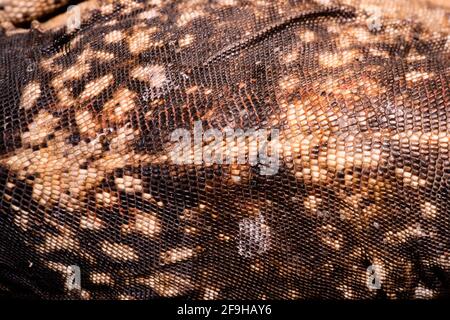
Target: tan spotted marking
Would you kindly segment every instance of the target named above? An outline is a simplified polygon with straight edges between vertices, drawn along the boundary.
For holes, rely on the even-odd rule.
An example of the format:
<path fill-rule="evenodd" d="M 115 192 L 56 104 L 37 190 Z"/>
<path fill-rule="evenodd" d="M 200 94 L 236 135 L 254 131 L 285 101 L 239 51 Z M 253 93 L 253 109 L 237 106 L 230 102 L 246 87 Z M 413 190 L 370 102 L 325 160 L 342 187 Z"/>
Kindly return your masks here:
<path fill-rule="evenodd" d="M 320 229 L 320 237 L 323 243 L 328 246 L 332 248 L 332 249 L 339 250 L 343 247 L 344 243 L 344 238 L 342 234 L 337 234 L 338 230 L 333 226 L 329 224 L 328 225 L 322 226 Z"/>
<path fill-rule="evenodd" d="M 112 277 L 109 274 L 101 272 L 92 272 L 89 277 L 91 282 L 95 284 L 101 285 L 103 284 L 110 285 L 114 285 L 114 281 Z"/>
<path fill-rule="evenodd" d="M 195 35 L 189 34 L 188 34 L 179 40 L 179 44 L 181 48 L 186 47 L 190 45 L 194 42 L 195 38 Z"/>
<path fill-rule="evenodd" d="M 123 226 L 121 232 L 126 233 L 133 231 L 137 232 L 141 234 L 150 238 L 154 238 L 160 233 L 161 229 L 161 223 L 159 219 L 156 214 L 150 212 L 146 212 L 138 209 L 132 208 L 134 209 L 130 209 L 130 213 L 132 213 L 136 216 L 134 222 Z"/>
<path fill-rule="evenodd" d="M 427 219 L 432 219 L 436 218 L 438 214 L 438 210 L 436 206 L 431 203 L 426 201 L 421 204 L 421 211 L 422 217 L 426 218 Z"/>
<path fill-rule="evenodd" d="M 282 92 L 291 93 L 296 89 L 297 89 L 300 83 L 300 80 L 297 75 L 289 75 L 280 80 L 279 85 Z"/>
<path fill-rule="evenodd" d="M 183 12 L 182 13 L 176 22 L 178 27 L 183 27 L 192 21 L 205 15 L 205 12 L 201 10 L 191 10 Z"/>
<path fill-rule="evenodd" d="M 144 81 L 149 83 L 151 87 L 160 88 L 165 84 L 167 80 L 164 67 L 160 65 L 150 65 L 146 66 L 138 66 L 134 68 L 131 72 L 131 76 L 139 80 Z"/>
<path fill-rule="evenodd" d="M 351 50 L 343 50 L 342 52 L 334 53 L 323 53 L 319 55 L 319 62 L 322 67 L 329 68 L 335 68 L 345 66 L 353 62 L 355 62 L 362 57 L 361 51 L 354 49 Z"/>
<path fill-rule="evenodd" d="M 145 29 L 140 29 L 133 34 L 133 35 L 129 37 L 128 41 L 129 49 L 132 54 L 138 54 L 148 49 L 151 45 L 155 45 L 156 44 L 152 42 L 152 37 L 154 33 L 158 30 L 156 27 L 150 28 L 146 27 Z"/>
<path fill-rule="evenodd" d="M 36 145 L 44 142 L 46 138 L 49 134 L 53 133 L 55 128 L 58 124 L 58 119 L 52 116 L 53 115 L 44 110 L 41 110 L 35 117 L 33 121 L 28 126 L 28 131 L 24 132 L 21 137 L 24 144 Z"/>
<path fill-rule="evenodd" d="M 282 61 L 287 64 L 290 64 L 296 61 L 299 57 L 299 52 L 297 48 L 294 48 L 286 54 L 285 53 L 282 57 Z"/>
<path fill-rule="evenodd" d="M 30 223 L 29 216 L 30 216 L 29 212 L 25 211 L 14 205 L 11 205 L 11 208 L 15 211 L 16 211 L 14 218 L 14 224 L 22 230 L 25 231 L 27 231 L 29 227 L 29 221 Z"/>
<path fill-rule="evenodd" d="M 99 217 L 95 215 L 95 213 L 88 211 L 86 215 L 83 215 L 80 219 L 80 227 L 83 229 L 95 230 L 99 230 L 103 228 L 104 224 L 104 223 Z"/>
<path fill-rule="evenodd" d="M 434 76 L 434 74 L 433 73 L 414 71 L 407 73 L 405 76 L 406 81 L 411 84 L 421 81 L 426 80 Z"/>
<path fill-rule="evenodd" d="M 118 201 L 119 200 L 117 195 L 114 193 L 109 192 L 105 191 L 103 191 L 99 193 L 96 193 L 96 202 L 104 206 L 110 206 L 116 204 Z"/>
<path fill-rule="evenodd" d="M 120 261 L 134 261 L 138 260 L 138 256 L 134 249 L 131 247 L 125 244 L 118 243 L 114 243 L 109 241 L 103 241 L 101 245 L 101 249 L 105 255 L 106 255 L 115 260 Z"/>
<path fill-rule="evenodd" d="M 191 280 L 178 274 L 166 271 L 167 272 L 161 272 L 147 278 L 140 278 L 136 279 L 137 283 L 151 287 L 155 292 L 161 296 L 166 297 L 173 297 L 178 296 L 195 287 L 191 281 Z"/>
<path fill-rule="evenodd" d="M 79 131 L 82 136 L 93 138 L 97 136 L 97 132 L 100 128 L 96 121 L 95 121 L 91 112 L 87 110 L 77 110 L 75 113 L 75 119 L 78 126 Z"/>
<path fill-rule="evenodd" d="M 63 234 L 57 235 L 46 235 L 44 243 L 36 249 L 42 253 L 47 253 L 56 251 L 61 250 L 66 250 L 74 252 L 79 250 L 79 243 L 78 241 L 71 232 L 68 232 Z"/>
<path fill-rule="evenodd" d="M 115 92 L 111 100 L 108 101 L 104 104 L 102 117 L 114 123 L 122 123 L 127 120 L 127 114 L 136 108 L 135 99 L 137 94 L 133 92 L 126 88 L 121 88 Z"/>
<path fill-rule="evenodd" d="M 316 40 L 316 36 L 314 32 L 309 30 L 302 31 L 304 32 L 299 33 L 299 37 L 301 40 L 302 41 L 307 43 L 314 42 Z"/>
<path fill-rule="evenodd" d="M 118 43 L 125 39 L 125 35 L 122 31 L 118 30 L 114 30 L 105 35 L 104 39 L 107 44 L 111 44 Z"/>
<path fill-rule="evenodd" d="M 203 296 L 203 300 L 214 300 L 218 299 L 220 291 L 219 289 L 215 288 L 211 288 L 207 287 L 209 288 L 205 288 Z"/>
<path fill-rule="evenodd" d="M 431 233 L 427 233 L 422 229 L 420 225 L 415 225 L 413 226 L 409 226 L 405 229 L 397 232 L 389 231 L 384 234 L 383 242 L 387 244 L 393 244 L 398 245 L 404 243 L 410 239 L 413 238 L 419 238 L 429 236 L 433 236 L 433 234 Z"/>
<path fill-rule="evenodd" d="M 84 90 L 80 95 L 80 99 L 82 100 L 86 100 L 91 99 L 98 95 L 106 89 L 112 84 L 114 79 L 112 74 L 108 74 L 92 81 L 87 84 Z"/>
<path fill-rule="evenodd" d="M 23 90 L 20 105 L 20 107 L 26 110 L 30 109 L 34 106 L 41 95 L 41 91 L 40 84 L 38 81 L 33 81 L 26 85 Z"/>
<path fill-rule="evenodd" d="M 163 264 L 172 264 L 190 259 L 194 257 L 197 253 L 198 252 L 198 248 L 192 248 L 185 247 L 181 248 L 177 248 L 171 249 L 165 252 L 161 253 L 160 257 Z"/>
<path fill-rule="evenodd" d="M 138 15 L 138 18 L 141 19 L 148 20 L 153 19 L 159 17 L 160 13 L 155 9 L 152 9 L 144 11 Z"/>
<path fill-rule="evenodd" d="M 129 193 L 139 193 L 143 191 L 143 182 L 141 179 L 130 176 L 125 175 L 122 177 L 115 178 L 115 183 L 118 190 L 123 191 Z"/>
<path fill-rule="evenodd" d="M 322 199 L 317 197 L 313 195 L 309 195 L 304 201 L 304 205 L 306 209 L 310 210 L 312 213 L 316 213 L 318 208 L 320 205 L 322 201 Z"/>

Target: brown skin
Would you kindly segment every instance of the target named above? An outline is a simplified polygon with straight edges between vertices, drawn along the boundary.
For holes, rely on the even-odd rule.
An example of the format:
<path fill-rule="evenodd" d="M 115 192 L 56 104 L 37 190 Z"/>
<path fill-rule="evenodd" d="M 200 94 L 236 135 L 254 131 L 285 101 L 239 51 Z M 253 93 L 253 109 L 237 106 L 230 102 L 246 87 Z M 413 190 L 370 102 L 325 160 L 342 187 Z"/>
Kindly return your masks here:
<path fill-rule="evenodd" d="M 393 298 L 441 297 L 448 294 L 449 260 L 449 143 L 449 9 L 435 2 L 414 1 L 404 12 L 390 1 L 341 1 L 346 3 L 329 7 L 311 0 L 296 5 L 288 1 L 249 2 L 239 1 L 178 1 L 159 4 L 124 1 L 116 13 L 106 0 L 81 3 L 83 28 L 71 34 L 65 33 L 66 14 L 43 22 L 37 31 L 10 29 L 0 36 L 0 57 L 11 64 L 0 68 L 4 98 L 1 107 L 0 173 L 1 251 L 31 294 L 44 298 L 65 297 L 64 284 L 68 264 L 81 267 L 83 282 L 77 297 L 125 299 L 183 296 L 194 299 L 237 298 L 263 299 L 348 298 Z M 205 128 L 279 129 L 280 169 L 275 176 L 261 176 L 257 167 L 237 163 L 209 166 L 176 164 L 170 156 L 175 144 L 169 138 L 175 128 L 191 128 L 201 119 Z M 382 290 L 368 290 L 366 269 L 371 265 L 379 266 Z M 381 13 L 379 31 L 370 26 L 374 10 Z M 9 14 L 9 22 L 19 22 Z M 19 251 L 10 243 L 19 243 Z"/>

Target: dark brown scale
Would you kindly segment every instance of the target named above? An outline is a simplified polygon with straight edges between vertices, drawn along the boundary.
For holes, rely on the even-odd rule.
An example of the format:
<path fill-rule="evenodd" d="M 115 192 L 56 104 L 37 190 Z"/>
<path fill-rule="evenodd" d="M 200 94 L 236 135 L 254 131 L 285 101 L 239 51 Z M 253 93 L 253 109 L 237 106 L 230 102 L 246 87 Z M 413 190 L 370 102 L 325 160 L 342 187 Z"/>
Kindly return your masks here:
<path fill-rule="evenodd" d="M 325 8 L 319 11 L 305 12 L 301 12 L 285 18 L 278 22 L 276 22 L 271 25 L 266 27 L 252 35 L 227 46 L 207 59 L 204 65 L 208 65 L 221 59 L 225 59 L 230 56 L 232 56 L 245 49 L 275 34 L 283 31 L 284 29 L 304 23 L 313 22 L 320 19 L 334 19 L 336 18 L 350 21 L 355 18 L 355 12 L 349 8 L 335 8 L 331 7 L 329 8 Z"/>

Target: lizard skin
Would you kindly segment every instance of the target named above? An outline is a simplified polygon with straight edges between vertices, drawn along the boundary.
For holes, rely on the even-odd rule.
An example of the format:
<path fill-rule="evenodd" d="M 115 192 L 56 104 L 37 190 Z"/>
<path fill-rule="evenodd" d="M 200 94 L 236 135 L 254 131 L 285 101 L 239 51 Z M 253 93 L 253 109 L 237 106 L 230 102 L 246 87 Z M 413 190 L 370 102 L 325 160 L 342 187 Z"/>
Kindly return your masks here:
<path fill-rule="evenodd" d="M 1 34 L 0 39 L 0 291 L 2 295 L 56 299 L 143 299 L 180 296 L 191 299 L 316 299 L 431 298 L 448 297 L 450 285 L 449 144 L 450 111 L 449 78 L 449 10 L 444 1 L 276 1 L 221 0 L 213 1 L 82 1 L 81 28 L 69 33 L 66 27 L 67 15 L 47 17 L 58 6 L 65 8 L 67 0 L 40 7 L 5 0 L 0 1 Z M 200 120 L 205 128 L 279 129 L 280 169 L 274 176 L 261 176 L 259 166 L 234 163 L 227 165 L 177 164 L 168 156 L 174 147 L 169 134 L 180 127 L 190 129 Z M 82 287 L 75 295 L 66 289 L 67 266 L 80 266 Z M 367 286 L 367 267 L 376 265 L 382 288 L 372 289 Z M 30 23 L 46 15 L 45 21 Z"/>

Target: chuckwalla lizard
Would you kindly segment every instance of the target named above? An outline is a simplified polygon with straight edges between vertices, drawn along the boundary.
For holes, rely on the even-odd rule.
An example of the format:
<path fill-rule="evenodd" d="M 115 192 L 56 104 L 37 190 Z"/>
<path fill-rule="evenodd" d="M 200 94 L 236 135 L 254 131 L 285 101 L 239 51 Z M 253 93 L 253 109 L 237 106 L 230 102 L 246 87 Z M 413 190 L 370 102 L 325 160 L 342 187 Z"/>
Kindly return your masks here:
<path fill-rule="evenodd" d="M 52 299 L 145 299 L 163 297 L 183 297 L 191 299 L 300 299 L 433 298 L 448 296 L 450 285 L 450 200 L 449 189 L 450 97 L 449 93 L 450 11 L 448 1 L 326 0 L 245 0 L 133 1 L 0 0 L 0 295 Z M 237 131 L 276 130 L 278 136 L 265 142 L 273 153 L 278 150 L 278 168 L 271 174 L 263 174 L 263 164 L 233 160 L 227 163 L 177 162 L 173 155 L 178 143 L 171 138 L 173 132 L 184 128 L 190 133 L 197 124 L 222 134 L 225 128 Z M 246 152 L 249 160 L 251 138 L 243 138 L 244 145 L 201 140 L 200 151 Z M 80 284 L 75 287 L 68 285 L 68 270 L 80 273 Z"/>

